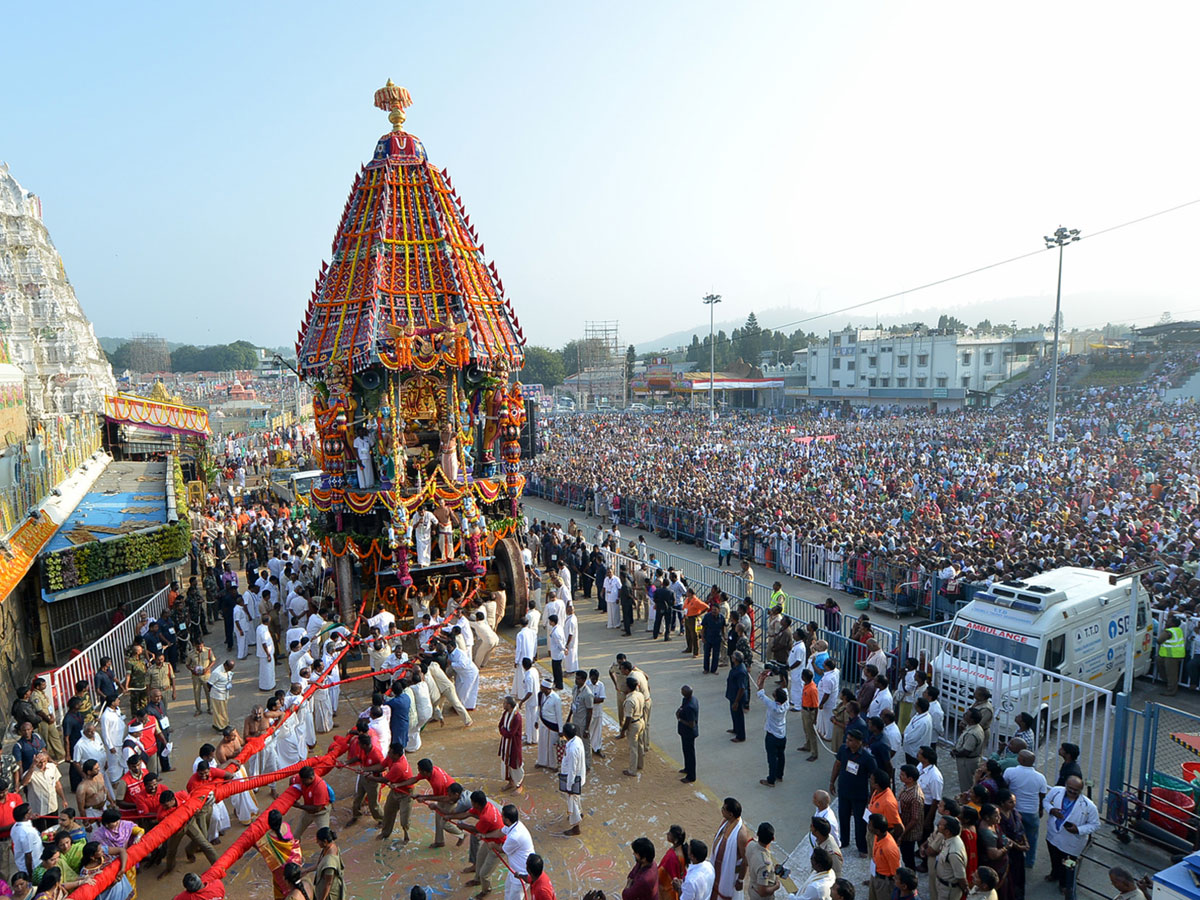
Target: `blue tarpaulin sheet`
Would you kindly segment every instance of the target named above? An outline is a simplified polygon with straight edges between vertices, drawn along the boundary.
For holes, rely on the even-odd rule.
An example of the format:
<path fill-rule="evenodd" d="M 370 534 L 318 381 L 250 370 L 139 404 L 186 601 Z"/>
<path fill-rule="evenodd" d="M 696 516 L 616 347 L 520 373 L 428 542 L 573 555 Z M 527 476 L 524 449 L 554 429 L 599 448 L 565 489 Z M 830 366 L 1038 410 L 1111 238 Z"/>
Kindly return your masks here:
<path fill-rule="evenodd" d="M 69 533 L 80 527 L 87 529 L 92 526 L 108 529 L 118 528 L 127 522 L 136 526 L 135 530 L 166 524 L 166 493 L 157 484 L 135 492 L 96 492 L 88 493 L 46 546 L 43 552 L 56 552 L 79 544 L 68 537 Z M 120 532 L 95 530 L 90 533 L 98 540 L 118 536 Z"/>

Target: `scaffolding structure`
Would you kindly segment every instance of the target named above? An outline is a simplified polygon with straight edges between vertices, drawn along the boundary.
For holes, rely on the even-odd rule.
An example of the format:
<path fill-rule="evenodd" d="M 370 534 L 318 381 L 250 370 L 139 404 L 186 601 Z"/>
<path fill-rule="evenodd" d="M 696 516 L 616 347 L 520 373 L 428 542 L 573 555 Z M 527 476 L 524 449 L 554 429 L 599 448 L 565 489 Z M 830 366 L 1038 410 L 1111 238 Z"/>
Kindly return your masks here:
<path fill-rule="evenodd" d="M 624 352 L 621 344 L 618 320 L 603 321 L 585 321 L 583 340 L 579 343 L 579 392 L 583 394 L 584 408 L 591 408 L 601 405 L 625 407 L 627 392 Z"/>
<path fill-rule="evenodd" d="M 134 335 L 130 342 L 129 367 L 132 371 L 139 373 L 172 372 L 171 365 L 170 352 L 166 340 L 153 333 L 140 333 Z"/>

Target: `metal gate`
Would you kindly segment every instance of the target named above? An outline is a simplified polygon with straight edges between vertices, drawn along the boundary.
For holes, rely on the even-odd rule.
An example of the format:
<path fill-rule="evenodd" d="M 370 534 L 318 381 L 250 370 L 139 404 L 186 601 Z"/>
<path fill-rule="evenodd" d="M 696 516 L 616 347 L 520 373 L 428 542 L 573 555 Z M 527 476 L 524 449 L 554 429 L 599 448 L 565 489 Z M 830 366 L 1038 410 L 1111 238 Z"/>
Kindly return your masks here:
<path fill-rule="evenodd" d="M 990 690 L 995 713 L 987 752 L 994 752 L 1019 730 L 1014 717 L 1023 711 L 1032 715 L 1036 723 L 1036 767 L 1053 783 L 1058 767 L 1057 750 L 1064 741 L 1076 744 L 1083 750 L 1079 761 L 1088 789 L 1102 790 L 1109 776 L 1110 735 L 1113 724 L 1112 692 L 949 639 L 937 626 L 906 628 L 905 635 L 906 656 L 917 659 L 921 667 L 933 667 L 933 684 L 938 688 L 945 717 L 945 739 L 954 742 L 964 724 L 964 711 L 972 705 L 975 689 L 981 686 Z"/>
<path fill-rule="evenodd" d="M 1200 716 L 1150 701 L 1142 710 L 1130 709 L 1126 695 L 1120 694 L 1116 701 L 1112 758 L 1106 795 L 1109 819 L 1160 843 L 1174 844 L 1176 850 L 1195 848 L 1200 842 L 1200 822 L 1195 815 L 1194 794 L 1190 782 L 1195 770 L 1200 769 Z"/>

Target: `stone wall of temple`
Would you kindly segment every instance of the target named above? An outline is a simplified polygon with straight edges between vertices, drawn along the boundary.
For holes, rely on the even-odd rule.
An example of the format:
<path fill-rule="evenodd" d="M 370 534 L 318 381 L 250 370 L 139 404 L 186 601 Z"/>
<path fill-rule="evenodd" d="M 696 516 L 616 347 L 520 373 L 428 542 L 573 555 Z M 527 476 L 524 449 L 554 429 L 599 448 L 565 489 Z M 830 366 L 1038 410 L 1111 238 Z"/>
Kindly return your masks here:
<path fill-rule="evenodd" d="M 40 198 L 20 186 L 5 164 L 0 161 L 0 337 L 7 339 L 13 363 L 23 369 L 26 379 L 26 401 L 31 421 L 40 417 L 102 412 L 104 395 L 116 391 L 111 368 L 80 305 L 60 257 L 43 222 Z"/>

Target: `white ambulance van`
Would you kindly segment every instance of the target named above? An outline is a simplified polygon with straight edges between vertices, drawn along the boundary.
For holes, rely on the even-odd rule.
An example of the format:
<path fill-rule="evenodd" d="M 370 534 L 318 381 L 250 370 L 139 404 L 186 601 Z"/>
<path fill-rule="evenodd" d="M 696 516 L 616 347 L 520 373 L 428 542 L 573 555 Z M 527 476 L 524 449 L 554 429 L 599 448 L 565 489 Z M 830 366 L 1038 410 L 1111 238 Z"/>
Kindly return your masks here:
<path fill-rule="evenodd" d="M 1084 702 L 1088 692 L 1062 684 L 1053 674 L 1107 690 L 1122 687 L 1128 643 L 1134 641 L 1134 677 L 1147 673 L 1153 656 L 1152 629 L 1147 596 L 1140 590 L 1131 622 L 1131 594 L 1138 580 L 1129 577 L 1111 585 L 1108 572 L 1066 566 L 1025 580 L 997 582 L 962 608 L 954 619 L 947 637 L 964 646 L 944 645 L 932 662 L 946 713 L 958 717 L 971 704 L 975 688 L 981 685 L 991 690 L 999 735 L 1015 733 L 1014 717 L 1020 712 L 1055 717 Z"/>

